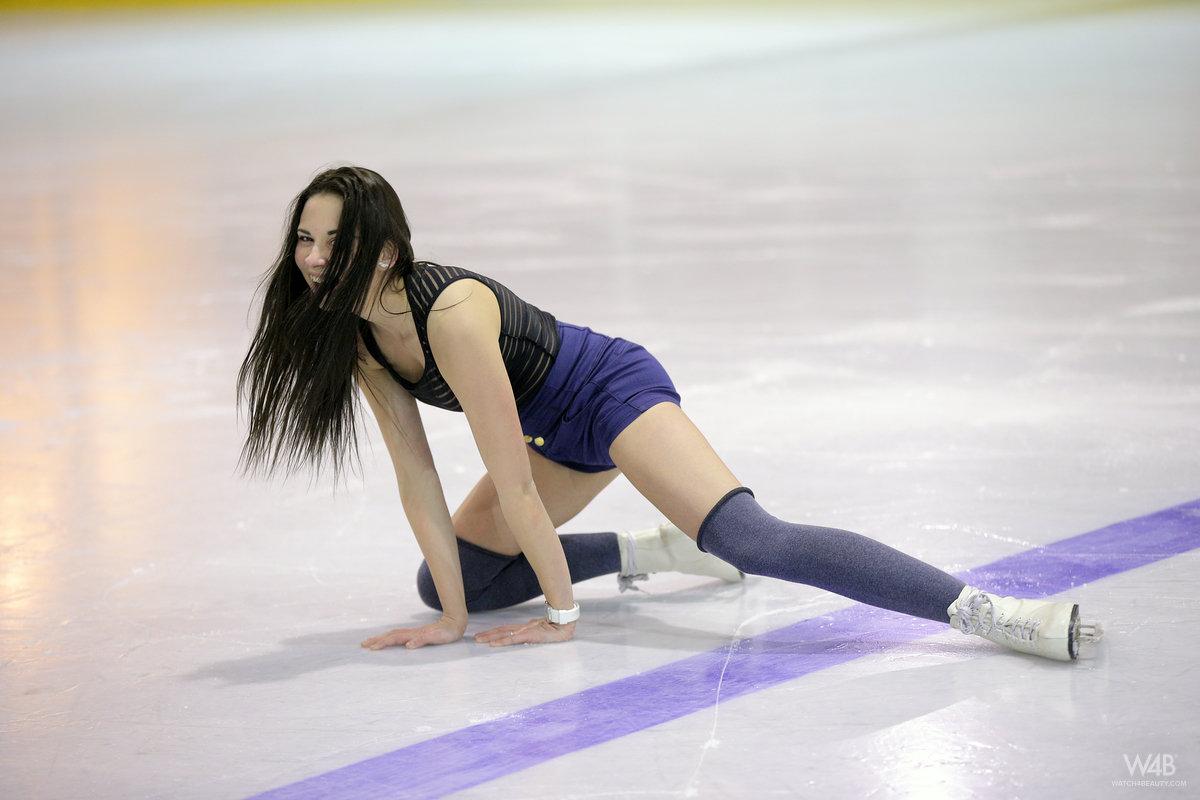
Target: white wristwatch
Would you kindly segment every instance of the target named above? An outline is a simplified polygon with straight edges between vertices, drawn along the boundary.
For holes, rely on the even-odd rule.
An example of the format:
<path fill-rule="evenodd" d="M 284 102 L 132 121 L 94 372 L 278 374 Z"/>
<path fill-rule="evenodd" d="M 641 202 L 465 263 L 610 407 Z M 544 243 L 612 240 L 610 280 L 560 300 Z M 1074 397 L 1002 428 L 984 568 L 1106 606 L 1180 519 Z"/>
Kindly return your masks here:
<path fill-rule="evenodd" d="M 580 616 L 580 605 L 576 602 L 570 610 L 563 610 L 553 609 L 547 600 L 546 605 L 546 612 L 547 618 L 551 623 L 558 624 L 563 624 L 576 621 Z"/>

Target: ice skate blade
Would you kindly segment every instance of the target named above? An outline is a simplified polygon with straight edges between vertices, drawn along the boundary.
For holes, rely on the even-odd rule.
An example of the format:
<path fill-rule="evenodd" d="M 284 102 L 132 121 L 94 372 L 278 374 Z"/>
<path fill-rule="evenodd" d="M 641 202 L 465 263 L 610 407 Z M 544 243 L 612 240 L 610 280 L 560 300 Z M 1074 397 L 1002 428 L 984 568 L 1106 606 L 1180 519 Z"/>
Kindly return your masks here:
<path fill-rule="evenodd" d="M 1078 605 L 1073 610 L 1070 623 L 1070 631 L 1069 638 L 1071 660 L 1079 658 L 1089 659 L 1095 657 L 1098 653 L 1098 644 L 1103 637 L 1103 625 L 1099 622 L 1083 623 L 1079 618 Z"/>
<path fill-rule="evenodd" d="M 1095 658 L 1099 651 L 1099 643 L 1103 637 L 1103 626 L 1099 621 L 1079 625 L 1077 632 L 1078 638 L 1077 642 L 1078 658 L 1087 659 Z"/>

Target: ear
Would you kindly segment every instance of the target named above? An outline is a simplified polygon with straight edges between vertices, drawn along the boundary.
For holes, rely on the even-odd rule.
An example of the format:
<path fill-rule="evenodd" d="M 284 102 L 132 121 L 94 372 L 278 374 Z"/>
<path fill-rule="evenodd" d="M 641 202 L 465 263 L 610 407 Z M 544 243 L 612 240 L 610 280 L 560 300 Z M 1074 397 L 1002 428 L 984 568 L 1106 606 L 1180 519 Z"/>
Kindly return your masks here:
<path fill-rule="evenodd" d="M 384 263 L 388 269 L 394 265 L 398 251 L 393 243 L 387 241 L 382 250 L 378 261 Z"/>

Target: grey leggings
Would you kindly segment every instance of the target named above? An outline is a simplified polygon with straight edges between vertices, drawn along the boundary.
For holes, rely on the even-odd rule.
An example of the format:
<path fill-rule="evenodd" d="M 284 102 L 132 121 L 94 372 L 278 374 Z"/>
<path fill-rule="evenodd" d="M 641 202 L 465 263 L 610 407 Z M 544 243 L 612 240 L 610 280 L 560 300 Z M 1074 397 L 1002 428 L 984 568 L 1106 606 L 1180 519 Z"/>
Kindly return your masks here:
<path fill-rule="evenodd" d="M 749 487 L 737 487 L 715 504 L 703 521 L 698 538 L 699 547 L 746 572 L 819 587 L 867 604 L 947 623 L 946 609 L 958 596 L 964 583 L 943 571 L 870 538 L 843 530 L 791 523 L 776 518 L 761 508 Z M 506 608 L 542 595 L 536 576 L 524 555 L 504 556 L 460 539 L 458 545 L 468 612 Z M 615 532 L 560 535 L 573 583 L 620 571 L 620 556 Z M 422 562 L 416 579 L 421 600 L 436 610 L 441 607 L 428 566 Z"/>

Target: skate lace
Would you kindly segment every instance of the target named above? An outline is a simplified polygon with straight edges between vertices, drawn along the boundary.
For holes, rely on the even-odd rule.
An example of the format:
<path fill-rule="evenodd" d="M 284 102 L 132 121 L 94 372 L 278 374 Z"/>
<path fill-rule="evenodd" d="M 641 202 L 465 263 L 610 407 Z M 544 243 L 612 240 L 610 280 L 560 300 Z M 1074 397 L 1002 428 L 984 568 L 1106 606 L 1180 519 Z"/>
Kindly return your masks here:
<path fill-rule="evenodd" d="M 648 579 L 648 574 L 638 572 L 636 554 L 636 539 L 632 532 L 625 532 L 626 550 L 628 562 L 625 566 L 630 574 L 618 574 L 618 591 L 622 593 L 628 590 L 641 591 L 638 587 L 634 586 L 634 581 L 643 581 Z"/>
<path fill-rule="evenodd" d="M 1033 641 L 1041 621 L 1022 617 L 1014 617 L 998 621 L 994 602 L 986 593 L 980 592 L 970 596 L 965 608 L 959 608 L 961 630 L 965 633 L 987 635 L 996 630 L 1012 640 L 1021 641 Z"/>
<path fill-rule="evenodd" d="M 648 579 L 648 574 L 643 574 L 623 575 L 618 575 L 618 583 L 619 591 L 623 593 L 628 590 L 641 591 L 639 587 L 634 586 L 634 581 L 643 581 Z"/>

